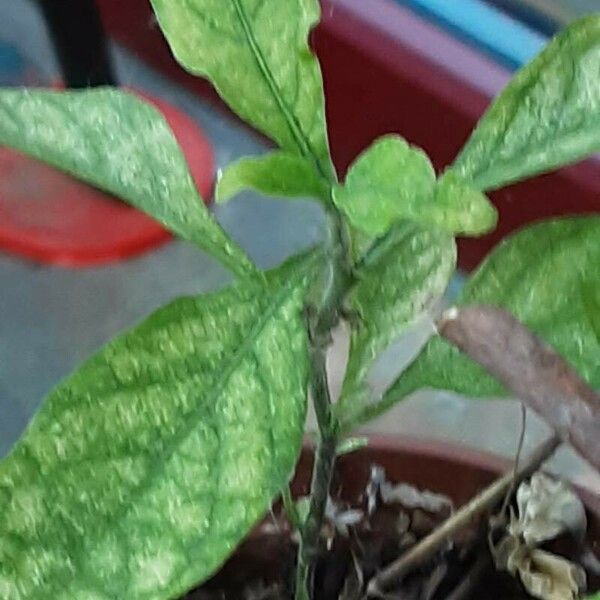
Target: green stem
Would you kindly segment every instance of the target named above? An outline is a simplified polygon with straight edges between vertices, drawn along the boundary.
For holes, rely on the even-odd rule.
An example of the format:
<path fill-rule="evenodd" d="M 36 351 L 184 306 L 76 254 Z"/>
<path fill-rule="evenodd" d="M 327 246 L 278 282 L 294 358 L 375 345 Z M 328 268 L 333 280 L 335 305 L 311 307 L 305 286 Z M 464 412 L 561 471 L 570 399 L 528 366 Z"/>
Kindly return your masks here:
<path fill-rule="evenodd" d="M 299 530 L 301 526 L 301 521 L 299 513 L 297 507 L 293 498 L 291 490 L 289 486 L 287 486 L 283 489 L 281 498 L 283 505 L 287 518 L 291 525 L 294 529 Z"/>
<path fill-rule="evenodd" d="M 311 372 L 310 389 L 318 426 L 319 438 L 317 445 L 312 480 L 308 516 L 300 531 L 301 537 L 296 574 L 295 600 L 311 600 L 311 584 L 314 562 L 319 550 L 320 533 L 322 528 L 335 460 L 338 437 L 338 424 L 333 414 L 326 365 L 326 351 L 331 342 L 331 331 L 339 321 L 344 299 L 353 282 L 347 226 L 342 217 L 332 209 L 328 214 L 328 232 L 324 270 L 314 303 L 308 310 L 308 326 L 310 341 L 310 358 Z"/>
<path fill-rule="evenodd" d="M 321 440 L 317 448 L 311 488 L 311 493 L 309 514 L 302 530 L 296 574 L 296 600 L 311 600 L 311 582 L 314 563 L 319 551 L 319 540 L 325 513 L 330 484 L 336 456 L 335 449 L 336 436 L 329 436 Z"/>

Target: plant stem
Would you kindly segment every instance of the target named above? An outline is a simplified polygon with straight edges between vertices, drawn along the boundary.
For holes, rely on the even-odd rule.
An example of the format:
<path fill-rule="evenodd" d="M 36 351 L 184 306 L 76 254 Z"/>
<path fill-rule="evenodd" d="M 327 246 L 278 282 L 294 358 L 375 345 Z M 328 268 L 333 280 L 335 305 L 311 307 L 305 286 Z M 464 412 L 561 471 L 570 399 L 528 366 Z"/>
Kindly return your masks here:
<path fill-rule="evenodd" d="M 353 282 L 347 226 L 338 212 L 332 209 L 328 214 L 328 225 L 325 266 L 313 306 L 308 307 L 308 327 L 310 342 L 310 390 L 318 427 L 319 438 L 316 450 L 311 487 L 308 516 L 300 529 L 301 540 L 296 573 L 295 600 L 310 600 L 312 573 L 315 559 L 318 553 L 321 533 L 335 460 L 338 437 L 338 424 L 333 414 L 326 365 L 327 349 L 331 342 L 331 331 L 338 323 L 343 306 L 344 299 Z"/>
<path fill-rule="evenodd" d="M 331 478 L 335 461 L 335 436 L 329 436 L 321 440 L 317 448 L 311 488 L 310 510 L 301 532 L 301 537 L 296 574 L 296 600 L 309 600 L 311 596 L 311 582 L 313 566 L 319 550 L 319 540 L 325 512 Z"/>
<path fill-rule="evenodd" d="M 291 490 L 289 486 L 287 486 L 283 489 L 281 497 L 285 513 L 288 520 L 292 528 L 299 529 L 301 525 L 301 521 L 299 513 L 293 498 Z"/>
<path fill-rule="evenodd" d="M 521 410 L 521 431 L 519 437 L 513 471 L 514 475 L 512 484 L 506 493 L 499 514 L 502 519 L 506 518 L 511 499 L 515 491 L 516 481 L 526 435 L 527 423 L 527 407 L 522 403 L 520 404 Z"/>
<path fill-rule="evenodd" d="M 485 512 L 490 510 L 501 501 L 505 493 L 511 486 L 516 485 L 537 471 L 540 467 L 554 452 L 560 444 L 559 436 L 553 435 L 536 448 L 521 467 L 516 472 L 512 469 L 502 477 L 494 482 L 449 518 L 439 527 L 373 578 L 368 586 L 367 593 L 368 597 L 378 597 L 389 588 L 401 580 L 415 568 L 432 557 L 445 542 L 452 540 L 459 531 L 471 524 L 477 522 Z"/>

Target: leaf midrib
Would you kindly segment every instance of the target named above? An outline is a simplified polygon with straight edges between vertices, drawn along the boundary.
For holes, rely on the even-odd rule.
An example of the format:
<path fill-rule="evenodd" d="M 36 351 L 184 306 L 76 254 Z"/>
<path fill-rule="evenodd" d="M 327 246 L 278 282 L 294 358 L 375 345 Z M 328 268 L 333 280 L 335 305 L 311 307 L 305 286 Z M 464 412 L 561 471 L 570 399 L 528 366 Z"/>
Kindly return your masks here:
<path fill-rule="evenodd" d="M 65 161 L 60 151 L 58 157 L 53 153 L 49 155 L 34 145 L 28 144 L 8 131 L 5 139 L 10 140 L 10 145 L 21 152 L 112 195 L 120 196 L 127 204 L 151 215 L 168 229 L 212 256 L 240 278 L 257 275 L 259 270 L 241 247 L 229 237 L 218 222 L 207 211 L 189 170 L 189 164 L 169 125 L 160 111 L 133 95 L 108 88 L 99 88 L 94 90 L 63 92 L 35 91 L 35 97 L 42 97 L 46 104 L 61 115 L 64 121 L 75 126 L 80 134 L 83 128 L 75 117 L 75 111 L 85 109 L 85 102 L 81 102 L 83 94 L 95 99 L 101 99 L 116 112 L 125 124 L 125 133 L 136 132 L 136 121 L 132 119 L 130 112 L 139 111 L 145 121 L 156 120 L 171 145 L 171 151 L 185 173 L 185 178 L 178 182 L 179 187 L 169 186 L 167 190 L 168 202 L 161 195 L 155 176 L 148 180 L 152 189 L 152 200 L 147 202 L 147 194 L 142 193 L 134 186 L 125 185 L 111 176 L 104 177 L 90 167 L 92 163 L 102 164 L 107 174 L 111 174 L 110 161 L 99 147 L 94 135 L 85 136 L 86 148 L 96 159 L 91 162 L 86 158 L 81 170 L 80 156 L 74 164 L 69 158 Z M 171 219 L 173 211 L 158 210 L 162 205 L 166 206 L 177 196 L 185 196 L 188 212 L 192 210 L 193 226 L 184 220 Z M 0 98 L 0 110 L 21 127 L 24 118 L 5 100 Z M 144 155 L 151 158 L 151 166 L 162 165 L 149 149 L 143 135 L 141 141 L 145 149 Z M 78 104 L 62 104 L 59 98 L 66 98 L 73 102 L 80 100 Z M 22 91 L 10 91 L 13 97 L 21 97 Z"/>
<path fill-rule="evenodd" d="M 281 111 L 284 117 L 290 131 L 302 155 L 306 158 L 310 159 L 316 166 L 321 176 L 326 180 L 330 180 L 330 178 L 322 166 L 319 158 L 312 148 L 308 139 L 296 121 L 292 111 L 285 100 L 252 30 L 246 11 L 240 0 L 231 0 L 245 35 L 252 54 L 263 77 L 270 91 Z"/>
<path fill-rule="evenodd" d="M 251 329 L 244 341 L 229 358 L 225 361 L 228 365 L 222 377 L 213 388 L 205 393 L 202 400 L 186 419 L 186 424 L 179 433 L 173 436 L 166 449 L 160 456 L 160 460 L 156 459 L 150 463 L 148 470 L 149 474 L 141 485 L 131 491 L 126 502 L 117 506 L 117 510 L 110 515 L 104 516 L 94 530 L 102 535 L 107 530 L 106 526 L 116 522 L 131 509 L 131 498 L 137 496 L 143 496 L 163 473 L 163 466 L 177 451 L 187 437 L 192 433 L 202 416 L 202 409 L 206 406 L 212 406 L 222 393 L 235 371 L 239 366 L 243 357 L 250 352 L 255 342 L 271 321 L 273 317 L 297 287 L 299 282 L 306 274 L 306 269 L 301 269 L 291 279 L 284 283 L 280 291 L 273 296 L 273 300 L 257 322 Z M 74 562 L 78 567 L 82 566 L 82 553 L 80 548 L 73 549 L 72 556 Z"/>
<path fill-rule="evenodd" d="M 273 302 L 269 304 L 267 309 L 249 332 L 242 344 L 224 362 L 229 363 L 222 376 L 212 389 L 203 394 L 204 398 L 191 413 L 186 420 L 187 426 L 178 434 L 173 437 L 160 461 L 154 461 L 151 470 L 151 475 L 144 484 L 135 490 L 136 494 L 143 493 L 149 489 L 157 477 L 157 470 L 162 472 L 161 465 L 168 461 L 182 444 L 185 439 L 192 433 L 202 416 L 203 409 L 206 405 L 213 406 L 229 382 L 230 378 L 239 367 L 243 358 L 247 355 L 260 335 L 269 324 L 274 316 L 296 288 L 298 279 L 304 276 L 304 272 L 300 276 L 290 279 L 273 298 Z"/>

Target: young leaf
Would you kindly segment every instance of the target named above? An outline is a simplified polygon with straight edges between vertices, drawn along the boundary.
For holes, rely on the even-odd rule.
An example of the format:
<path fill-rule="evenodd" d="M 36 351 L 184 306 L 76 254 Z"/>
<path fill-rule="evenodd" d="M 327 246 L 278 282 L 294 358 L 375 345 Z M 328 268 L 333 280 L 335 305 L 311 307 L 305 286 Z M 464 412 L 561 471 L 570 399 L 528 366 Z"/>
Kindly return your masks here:
<path fill-rule="evenodd" d="M 329 201 L 329 189 L 327 183 L 318 176 L 311 163 L 299 155 L 281 151 L 275 151 L 263 156 L 243 158 L 226 168 L 219 177 L 215 192 L 215 198 L 218 203 L 223 203 L 245 189 L 251 189 L 268 196 L 301 197 L 310 197 Z"/>
<path fill-rule="evenodd" d="M 158 20 L 176 58 L 189 72 L 207 77 L 223 98 L 236 113 L 278 143 L 283 150 L 298 154 L 309 160 L 326 180 L 333 177 L 327 139 L 321 74 L 319 66 L 307 43 L 308 34 L 320 17 L 319 0 L 174 0 L 151 0 Z"/>
<path fill-rule="evenodd" d="M 385 234 L 394 222 L 415 215 L 413 207 L 430 199 L 433 195 L 435 187 L 435 172 L 426 154 L 421 150 L 411 146 L 399 136 L 389 135 L 377 140 L 357 158 L 348 171 L 344 185 L 334 187 L 333 199 L 338 209 L 344 212 L 354 227 L 372 236 L 380 236 Z"/>
<path fill-rule="evenodd" d="M 539 56 L 518 73 L 487 111 L 455 162 L 455 169 L 479 189 L 494 189 L 515 181 L 577 161 L 600 150 L 600 14 L 595 14 L 575 22 L 552 40 Z"/>
<path fill-rule="evenodd" d="M 496 223 L 496 211 L 483 194 L 473 189 L 453 171 L 448 171 L 436 184 L 435 173 L 429 160 L 422 150 L 409 146 L 400 136 L 390 135 L 379 139 L 357 159 L 350 169 L 344 185 L 334 187 L 333 199 L 338 208 L 345 213 L 354 227 L 372 236 L 382 236 L 396 221 L 408 219 L 427 225 L 433 225 L 453 234 L 479 235 L 492 229 Z"/>
<path fill-rule="evenodd" d="M 564 356 L 590 385 L 600 388 L 600 341 L 590 325 L 586 301 L 581 292 L 582 284 L 596 291 L 600 290 L 600 216 L 557 219 L 540 223 L 522 230 L 499 245 L 471 278 L 459 298 L 457 305 L 486 304 L 506 309 Z M 373 416 L 415 391 L 426 387 L 453 391 L 473 398 L 507 396 L 506 390 L 480 367 L 437 335 L 430 340 L 419 357 L 398 379 L 385 395 L 381 403 L 366 410 L 364 417 Z"/>
<path fill-rule="evenodd" d="M 393 228 L 376 258 L 359 271 L 359 282 L 350 297 L 350 309 L 356 312 L 355 322 L 352 330 L 349 360 L 339 408 L 342 413 L 345 405 L 363 395 L 364 379 L 377 356 L 410 325 L 442 296 L 454 271 L 456 262 L 456 247 L 452 237 L 437 230 L 428 230 L 406 220 Z"/>
<path fill-rule="evenodd" d="M 471 186 L 454 171 L 450 169 L 443 174 L 438 181 L 432 206 L 423 206 L 422 211 L 428 214 L 432 224 L 447 232 L 471 236 L 480 236 L 496 228 L 498 216 L 497 212 L 486 196 Z M 427 218 L 424 214 L 422 222 L 426 223 Z"/>
<path fill-rule="evenodd" d="M 183 239 L 193 242 L 213 255 L 238 274 L 248 274 L 256 270 L 249 258 L 227 235 L 209 214 L 196 189 L 184 157 L 168 125 L 158 110 L 134 95 L 118 90 L 107 88 L 63 92 L 0 88 L 0 144 L 14 148 L 119 197 L 149 214 Z"/>
<path fill-rule="evenodd" d="M 135 329 L 113 341 L 52 392 L 20 441 L 0 467 L 0 598 L 13 600 L 85 598 L 159 600 L 178 597 L 213 573 L 265 512 L 292 474 L 301 445 L 306 406 L 307 342 L 302 311 L 311 261 L 287 266 L 270 275 L 266 284 L 251 280 L 212 295 L 180 299 L 158 311 Z"/>

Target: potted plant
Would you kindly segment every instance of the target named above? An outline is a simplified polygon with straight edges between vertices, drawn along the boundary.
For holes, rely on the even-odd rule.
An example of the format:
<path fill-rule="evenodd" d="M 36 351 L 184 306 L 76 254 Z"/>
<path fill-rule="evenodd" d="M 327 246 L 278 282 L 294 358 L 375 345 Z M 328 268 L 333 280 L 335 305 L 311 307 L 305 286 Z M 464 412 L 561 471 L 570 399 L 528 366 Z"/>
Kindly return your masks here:
<path fill-rule="evenodd" d="M 480 528 L 466 527 L 507 499 L 485 531 L 498 564 L 540 597 L 578 597 L 584 588 L 581 567 L 537 546 L 565 531 L 581 534 L 581 507 L 565 487 L 541 478 L 526 482 L 562 440 L 568 442 L 600 469 L 600 399 L 592 388 L 599 386 L 600 216 L 557 219 L 525 229 L 498 247 L 470 279 L 455 307 L 437 319 L 437 332 L 411 366 L 379 398 L 373 398 L 365 378 L 377 355 L 441 297 L 455 268 L 455 235 L 478 236 L 494 228 L 497 215 L 484 192 L 588 156 L 600 149 L 600 15 L 580 20 L 556 37 L 539 57 L 518 74 L 485 115 L 454 163 L 438 177 L 424 152 L 395 135 L 377 140 L 355 161 L 341 184 L 329 156 L 320 70 L 306 39 L 320 17 L 317 0 L 152 0 L 155 13 L 177 59 L 191 72 L 207 77 L 235 112 L 273 140 L 277 148 L 264 156 L 242 159 L 222 172 L 215 194 L 223 202 L 245 187 L 278 197 L 312 197 L 322 204 L 326 224 L 323 243 L 263 273 L 211 217 L 199 197 L 179 147 L 160 113 L 141 99 L 115 89 L 64 92 L 8 89 L 0 90 L 0 141 L 125 199 L 222 261 L 238 278 L 232 286 L 212 294 L 176 300 L 107 345 L 53 391 L 9 456 L 0 465 L 0 597 L 7 600 L 40 599 L 178 598 L 214 575 L 281 495 L 292 533 L 280 531 L 278 539 L 298 539 L 293 574 L 273 593 L 298 599 L 324 598 L 322 558 L 334 556 L 338 539 L 358 539 L 360 545 L 379 528 L 370 521 L 392 512 L 398 556 L 384 557 L 370 572 L 346 551 L 338 597 L 407 597 L 406 576 L 417 576 L 418 597 L 447 597 L 461 585 L 444 557 L 445 572 L 435 586 L 423 563 L 447 554 L 447 541 L 469 533 L 455 560 L 482 553 Z M 351 435 L 354 428 L 421 387 L 450 389 L 476 397 L 514 393 L 553 425 L 557 435 L 445 521 L 415 530 L 415 514 L 400 537 L 398 528 L 408 504 L 423 512 L 447 516 L 448 500 L 413 489 L 400 491 L 378 470 L 353 486 L 363 486 L 364 510 L 343 506 L 332 483 L 337 456 L 361 446 Z M 296 503 L 288 487 L 301 451 L 308 397 L 313 402 L 318 429 L 309 491 Z M 332 331 L 344 319 L 352 327 L 348 365 L 340 399 L 331 399 L 326 362 Z M 539 487 L 548 490 L 569 509 L 559 517 L 541 501 L 530 507 Z M 545 532 L 527 529 L 532 509 Z M 324 536 L 334 545 L 323 547 L 325 524 L 342 533 Z M 351 454 L 339 463 L 355 464 L 366 449 Z M 508 520 L 508 504 L 516 487 L 518 503 Z M 594 562 L 584 543 L 574 554 Z M 239 591 L 262 598 L 271 591 Z"/>

